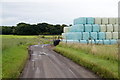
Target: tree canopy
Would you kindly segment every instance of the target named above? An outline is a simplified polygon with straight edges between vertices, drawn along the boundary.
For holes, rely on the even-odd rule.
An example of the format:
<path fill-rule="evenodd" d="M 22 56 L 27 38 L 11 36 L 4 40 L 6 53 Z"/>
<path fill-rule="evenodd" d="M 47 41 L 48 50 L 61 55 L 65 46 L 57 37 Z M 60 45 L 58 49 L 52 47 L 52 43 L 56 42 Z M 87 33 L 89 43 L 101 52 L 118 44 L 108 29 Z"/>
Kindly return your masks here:
<path fill-rule="evenodd" d="M 62 24 L 63 25 L 56 24 L 56 25 L 45 23 L 31 24 L 29 24 L 21 22 L 22 23 L 19 23 L 15 26 L 10 27 L 12 26 L 2 26 L 2 34 L 9 34 L 24 35 L 61 35 L 59 34 L 63 33 L 63 28 L 68 25 Z"/>

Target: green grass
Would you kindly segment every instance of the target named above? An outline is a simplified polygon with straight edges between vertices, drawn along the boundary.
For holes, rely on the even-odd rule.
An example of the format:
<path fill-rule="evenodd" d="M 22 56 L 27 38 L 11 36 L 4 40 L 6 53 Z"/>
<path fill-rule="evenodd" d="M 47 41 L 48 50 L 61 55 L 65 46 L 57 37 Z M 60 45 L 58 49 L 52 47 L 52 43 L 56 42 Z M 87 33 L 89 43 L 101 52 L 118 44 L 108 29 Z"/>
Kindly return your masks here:
<path fill-rule="evenodd" d="M 62 46 L 72 48 L 77 50 L 84 51 L 86 53 L 93 54 L 91 55 L 97 56 L 101 58 L 103 58 L 109 60 L 114 60 L 118 61 L 118 45 L 93 45 L 95 44 L 92 45 L 88 44 L 90 45 L 82 44 L 70 43 L 66 45 L 65 43 L 61 43 L 60 47 L 62 44 Z"/>
<path fill-rule="evenodd" d="M 24 46 L 13 46 L 15 47 L 11 47 L 11 48 L 4 51 L 3 50 L 3 54 L 2 52 L 3 56 L 2 63 L 3 61 L 2 66 L 3 66 L 2 69 L 2 74 L 3 72 L 2 77 L 5 78 L 17 78 L 20 74 L 20 73 L 23 68 L 28 56 L 27 52 L 27 48 Z"/>
<path fill-rule="evenodd" d="M 38 36 L 27 36 L 15 35 L 0 35 L 0 37 L 5 38 L 34 38 Z"/>
<path fill-rule="evenodd" d="M 97 52 L 93 54 L 94 53 L 91 53 L 92 48 L 89 47 L 92 45 L 77 44 L 69 44 L 61 43 L 61 44 L 57 46 L 54 50 L 57 52 L 58 52 L 64 56 L 67 57 L 77 63 L 88 68 L 93 71 L 97 74 L 101 76 L 101 77 L 108 78 L 118 78 L 118 63 L 116 59 L 117 58 L 109 57 L 110 59 L 107 59 L 108 57 L 106 57 L 110 55 L 106 54 L 105 54 L 105 50 L 100 51 L 102 52 L 101 54 L 104 54 L 105 56 L 100 55 L 100 53 L 101 52 L 97 53 Z M 102 47 L 100 46 L 106 47 L 106 45 L 95 45 L 93 46 L 97 48 L 96 49 L 100 47 L 98 46 Z M 111 46 L 110 45 L 109 48 L 107 45 L 107 49 L 106 51 L 109 52 L 107 51 L 110 47 L 111 50 Z M 115 48 L 115 45 L 114 46 Z"/>
<path fill-rule="evenodd" d="M 51 39 L 41 38 L 41 36 L 25 36 L 9 35 L 0 35 L 0 37 L 3 37 L 1 38 L 0 38 L 2 41 L 2 78 L 17 78 L 20 74 L 21 70 L 23 69 L 24 65 L 25 64 L 27 59 L 28 59 L 28 53 L 27 49 L 29 45 L 44 44 L 50 44 Z"/>

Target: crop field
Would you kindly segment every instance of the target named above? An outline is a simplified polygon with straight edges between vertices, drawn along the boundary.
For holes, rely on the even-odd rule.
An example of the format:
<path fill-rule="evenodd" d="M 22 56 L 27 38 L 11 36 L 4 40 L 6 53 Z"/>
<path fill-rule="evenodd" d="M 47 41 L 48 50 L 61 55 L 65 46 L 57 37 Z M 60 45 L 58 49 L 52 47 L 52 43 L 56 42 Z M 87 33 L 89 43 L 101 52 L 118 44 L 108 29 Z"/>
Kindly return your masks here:
<path fill-rule="evenodd" d="M 28 54 L 27 50 L 28 46 L 36 44 L 48 44 L 52 43 L 49 41 L 52 41 L 51 38 L 47 37 L 49 38 L 43 38 L 40 36 L 24 36 L 8 35 L 0 35 L 2 42 L 2 67 L 3 65 L 2 70 L 2 78 L 15 78 L 19 77 L 20 73 L 22 70 L 28 58 Z"/>
<path fill-rule="evenodd" d="M 104 78 L 116 78 L 114 79 L 118 78 L 118 45 L 96 45 L 92 44 L 92 45 L 90 44 L 86 45 L 88 44 L 68 43 L 62 43 L 64 42 L 60 43 L 61 44 L 57 46 L 54 50 L 64 56 L 79 64 L 80 65 L 84 66 L 84 67 L 88 68 L 93 71 L 100 76 Z"/>

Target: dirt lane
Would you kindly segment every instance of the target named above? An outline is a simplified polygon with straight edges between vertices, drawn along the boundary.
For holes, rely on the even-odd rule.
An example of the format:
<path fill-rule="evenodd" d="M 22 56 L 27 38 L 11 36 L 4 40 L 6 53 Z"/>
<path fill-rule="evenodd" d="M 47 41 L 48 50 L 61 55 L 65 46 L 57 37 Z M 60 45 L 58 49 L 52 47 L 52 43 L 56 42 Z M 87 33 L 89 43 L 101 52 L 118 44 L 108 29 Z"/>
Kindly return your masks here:
<path fill-rule="evenodd" d="M 96 75 L 88 70 L 87 70 L 83 67 L 80 66 L 68 59 L 64 57 L 50 49 L 51 48 L 46 47 L 46 45 L 34 45 L 29 49 L 31 49 L 33 53 L 32 52 L 31 58 L 26 65 L 20 77 L 21 78 L 99 78 Z"/>

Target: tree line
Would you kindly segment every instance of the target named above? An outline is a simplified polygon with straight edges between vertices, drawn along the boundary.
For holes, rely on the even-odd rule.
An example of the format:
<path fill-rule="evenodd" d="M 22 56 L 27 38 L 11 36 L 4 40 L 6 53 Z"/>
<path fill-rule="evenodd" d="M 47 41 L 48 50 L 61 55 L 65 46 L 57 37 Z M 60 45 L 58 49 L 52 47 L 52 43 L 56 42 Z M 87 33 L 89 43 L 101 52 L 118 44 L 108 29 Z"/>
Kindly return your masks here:
<path fill-rule="evenodd" d="M 7 34 L 22 35 L 61 35 L 59 34 L 63 33 L 63 28 L 68 25 L 62 24 L 63 25 L 56 24 L 56 25 L 45 23 L 31 24 L 23 23 L 19 23 L 15 26 L 2 26 L 2 34 Z"/>

